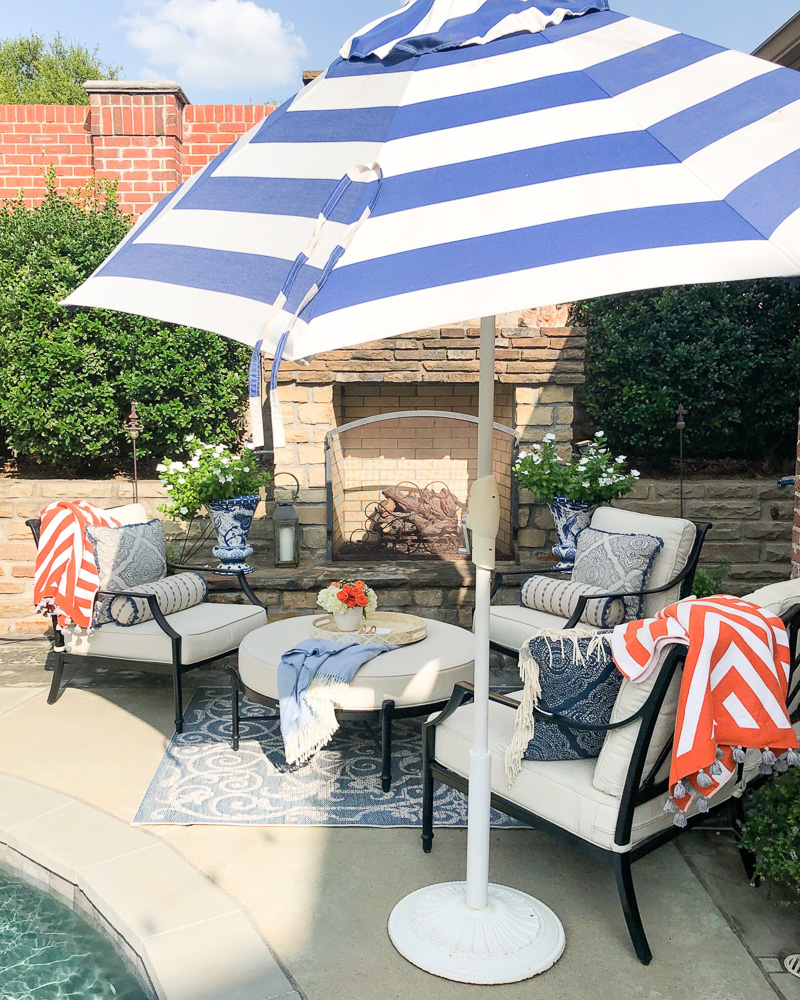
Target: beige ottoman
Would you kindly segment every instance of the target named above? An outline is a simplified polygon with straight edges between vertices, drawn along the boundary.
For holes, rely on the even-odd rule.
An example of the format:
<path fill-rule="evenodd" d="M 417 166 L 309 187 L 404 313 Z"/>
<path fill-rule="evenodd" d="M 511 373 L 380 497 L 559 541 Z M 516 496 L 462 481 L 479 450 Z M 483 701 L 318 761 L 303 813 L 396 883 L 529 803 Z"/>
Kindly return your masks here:
<path fill-rule="evenodd" d="M 382 788 L 388 792 L 391 782 L 391 757 L 392 719 L 423 715 L 444 706 L 457 682 L 473 680 L 474 636 L 467 630 L 427 618 L 427 635 L 424 640 L 383 653 L 362 665 L 337 707 L 337 715 L 352 719 L 380 719 L 382 735 Z M 310 625 L 313 615 L 279 621 L 254 630 L 241 641 L 238 657 L 238 669 L 241 686 L 249 700 L 275 708 L 278 704 L 277 670 L 282 654 L 310 636 Z M 234 735 L 234 746 L 239 742 L 237 731 Z"/>

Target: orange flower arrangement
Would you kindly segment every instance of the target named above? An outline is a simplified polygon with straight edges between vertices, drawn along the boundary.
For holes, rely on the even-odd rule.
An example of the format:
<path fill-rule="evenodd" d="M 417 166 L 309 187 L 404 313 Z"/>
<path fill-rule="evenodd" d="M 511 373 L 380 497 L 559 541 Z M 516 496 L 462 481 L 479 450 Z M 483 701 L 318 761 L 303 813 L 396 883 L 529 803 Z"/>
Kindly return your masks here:
<path fill-rule="evenodd" d="M 377 597 L 374 590 L 366 585 L 363 580 L 350 581 L 335 581 L 319 593 L 317 603 L 325 610 L 330 613 L 335 613 L 344 609 L 357 607 L 362 608 L 365 618 L 368 612 L 374 611 L 377 605 Z"/>

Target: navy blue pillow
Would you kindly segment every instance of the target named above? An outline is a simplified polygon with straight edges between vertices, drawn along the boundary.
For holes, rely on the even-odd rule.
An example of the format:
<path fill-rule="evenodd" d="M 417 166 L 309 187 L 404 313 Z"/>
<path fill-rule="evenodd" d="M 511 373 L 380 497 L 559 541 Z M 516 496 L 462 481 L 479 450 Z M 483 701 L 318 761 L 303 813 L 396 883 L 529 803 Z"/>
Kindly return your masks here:
<path fill-rule="evenodd" d="M 595 642 L 593 636 L 568 637 L 563 640 L 536 636 L 530 640 L 531 657 L 539 664 L 541 691 L 538 708 L 585 723 L 601 725 L 610 722 L 612 710 L 623 678 L 613 661 L 609 642 Z M 565 728 L 536 716 L 534 735 L 523 754 L 524 759 L 536 761 L 567 760 L 599 756 L 606 734 Z M 610 637 L 611 631 L 605 630 L 596 634 Z"/>

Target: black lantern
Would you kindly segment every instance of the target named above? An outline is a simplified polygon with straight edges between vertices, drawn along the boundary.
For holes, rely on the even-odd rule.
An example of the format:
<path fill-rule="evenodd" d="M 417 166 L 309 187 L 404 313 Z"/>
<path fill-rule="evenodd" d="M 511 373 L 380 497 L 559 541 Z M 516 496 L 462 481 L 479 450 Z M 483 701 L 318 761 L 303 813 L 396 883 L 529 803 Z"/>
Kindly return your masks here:
<path fill-rule="evenodd" d="M 130 437 L 132 442 L 133 456 L 133 474 L 134 496 L 134 503 L 138 503 L 138 479 L 136 442 L 140 433 L 145 429 L 139 418 L 136 408 L 136 402 L 131 402 L 131 409 L 130 413 L 123 423 L 123 427 Z"/>
<path fill-rule="evenodd" d="M 295 485 L 292 495 L 288 498 L 279 499 L 276 495 L 276 507 L 272 518 L 273 524 L 275 563 L 276 567 L 295 567 L 299 565 L 300 534 L 299 518 L 293 502 L 299 497 L 300 488 L 298 479 L 292 474 L 287 472 L 280 472 L 275 475 L 275 480 L 279 476 L 288 476 L 294 480 Z"/>

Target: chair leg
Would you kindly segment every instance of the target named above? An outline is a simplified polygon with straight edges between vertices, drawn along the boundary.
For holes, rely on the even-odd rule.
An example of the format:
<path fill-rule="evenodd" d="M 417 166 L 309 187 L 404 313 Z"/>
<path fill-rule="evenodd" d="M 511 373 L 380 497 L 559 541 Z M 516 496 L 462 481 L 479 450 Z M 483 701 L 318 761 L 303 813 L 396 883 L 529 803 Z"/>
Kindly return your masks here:
<path fill-rule="evenodd" d="M 423 784 L 422 795 L 422 831 L 421 836 L 424 853 L 431 853 L 434 835 L 433 830 L 434 796 L 434 781 L 430 761 L 430 755 L 428 751 L 428 736 L 424 733 L 423 740 L 422 780 Z"/>
<path fill-rule="evenodd" d="M 613 859 L 614 867 L 619 895 L 626 923 L 636 955 L 642 964 L 647 965 L 652 961 L 652 955 L 643 926 L 636 897 L 632 876 L 630 858 L 628 854 L 614 854 Z"/>
<path fill-rule="evenodd" d="M 59 696 L 60 687 L 63 671 L 63 653 L 59 651 L 54 652 L 55 659 L 50 689 L 47 699 L 47 704 L 54 704 Z"/>
<path fill-rule="evenodd" d="M 236 670 L 232 669 L 230 673 L 231 679 L 232 719 L 232 749 L 238 752 L 240 739 L 239 726 L 239 680 Z"/>
<path fill-rule="evenodd" d="M 174 696 L 175 730 L 180 735 L 183 731 L 183 708 L 182 679 L 181 672 L 178 666 L 173 666 L 173 690 Z"/>
<path fill-rule="evenodd" d="M 381 783 L 383 792 L 389 792 L 391 785 L 392 728 L 392 720 L 395 704 L 394 700 L 385 700 L 381 708 L 381 736 L 382 764 Z"/>

